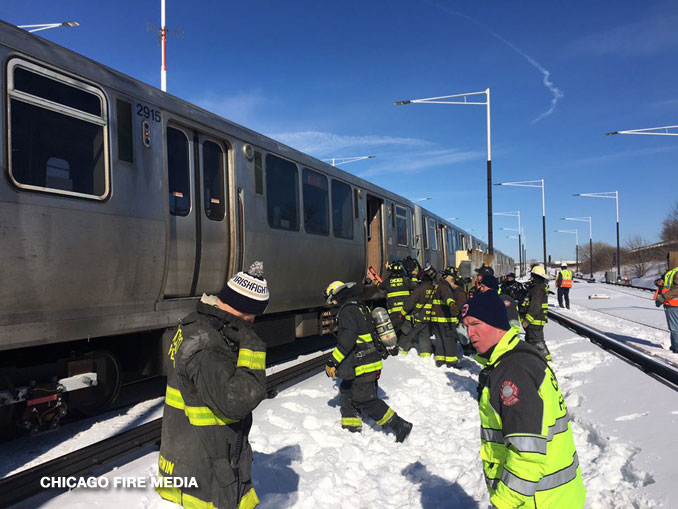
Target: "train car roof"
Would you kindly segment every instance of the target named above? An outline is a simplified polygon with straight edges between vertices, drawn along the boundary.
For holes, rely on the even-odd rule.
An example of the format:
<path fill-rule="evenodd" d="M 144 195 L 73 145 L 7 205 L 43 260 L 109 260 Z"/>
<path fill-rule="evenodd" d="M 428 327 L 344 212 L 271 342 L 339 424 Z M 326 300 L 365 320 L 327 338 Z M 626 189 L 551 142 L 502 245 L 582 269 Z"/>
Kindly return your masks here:
<path fill-rule="evenodd" d="M 0 20 L 0 29 L 3 33 L 2 45 L 17 51 L 17 58 L 26 53 L 40 60 L 43 65 L 49 65 L 67 72 L 71 72 L 94 83 L 160 106 L 166 110 L 195 122 L 220 131 L 235 138 L 252 143 L 271 152 L 293 160 L 312 169 L 321 170 L 329 175 L 356 185 L 375 195 L 392 200 L 413 209 L 417 207 L 424 210 L 426 214 L 464 234 L 476 238 L 466 231 L 404 197 L 399 195 L 266 136 L 229 120 L 123 73 L 50 41 Z"/>
<path fill-rule="evenodd" d="M 165 110 L 212 128 L 307 166 L 312 169 L 321 170 L 331 176 L 348 181 L 372 193 L 413 208 L 414 204 L 408 199 L 291 147 L 170 94 L 80 54 L 0 20 L 0 28 L 4 36 L 1 44 L 18 52 L 40 59 L 43 64 L 74 73 L 97 84 L 160 106 Z"/>

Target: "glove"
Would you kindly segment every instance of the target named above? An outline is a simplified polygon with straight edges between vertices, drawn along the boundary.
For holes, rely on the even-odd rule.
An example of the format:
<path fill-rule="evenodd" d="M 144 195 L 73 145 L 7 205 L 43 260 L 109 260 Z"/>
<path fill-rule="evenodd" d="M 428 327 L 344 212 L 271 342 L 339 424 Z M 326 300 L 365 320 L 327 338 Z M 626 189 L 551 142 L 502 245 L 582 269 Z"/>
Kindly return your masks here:
<path fill-rule="evenodd" d="M 328 365 L 325 366 L 325 371 L 327 376 L 333 379 L 336 377 L 336 367 Z"/>
<path fill-rule="evenodd" d="M 522 326 L 524 330 L 525 329 L 529 326 L 529 322 L 526 320 L 522 322 Z"/>
<path fill-rule="evenodd" d="M 662 302 L 658 300 L 655 300 L 655 305 L 657 308 L 662 306 Z"/>
<path fill-rule="evenodd" d="M 657 295 L 656 301 L 661 304 L 663 304 L 664 303 L 666 299 L 664 295 L 662 294 L 658 294 L 660 295 Z"/>
<path fill-rule="evenodd" d="M 398 356 L 399 352 L 399 350 L 397 346 L 388 350 L 390 355 L 394 356 Z"/>

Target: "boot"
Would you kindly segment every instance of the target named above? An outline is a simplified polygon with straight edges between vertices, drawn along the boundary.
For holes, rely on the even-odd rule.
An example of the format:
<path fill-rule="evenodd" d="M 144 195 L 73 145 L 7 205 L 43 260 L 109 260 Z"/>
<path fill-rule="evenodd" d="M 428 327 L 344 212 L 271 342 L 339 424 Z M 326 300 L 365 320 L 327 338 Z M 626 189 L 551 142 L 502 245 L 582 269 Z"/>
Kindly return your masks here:
<path fill-rule="evenodd" d="M 447 367 L 450 368 L 459 368 L 460 366 L 460 362 L 458 359 L 457 361 L 447 362 Z"/>
<path fill-rule="evenodd" d="M 392 421 L 389 426 L 394 432 L 396 436 L 396 443 L 403 443 L 410 433 L 413 426 L 410 422 L 406 421 L 400 417 L 396 414 L 392 419 Z"/>
<path fill-rule="evenodd" d="M 441 367 L 445 365 L 445 361 L 440 360 L 436 360 L 435 363 L 436 367 Z"/>

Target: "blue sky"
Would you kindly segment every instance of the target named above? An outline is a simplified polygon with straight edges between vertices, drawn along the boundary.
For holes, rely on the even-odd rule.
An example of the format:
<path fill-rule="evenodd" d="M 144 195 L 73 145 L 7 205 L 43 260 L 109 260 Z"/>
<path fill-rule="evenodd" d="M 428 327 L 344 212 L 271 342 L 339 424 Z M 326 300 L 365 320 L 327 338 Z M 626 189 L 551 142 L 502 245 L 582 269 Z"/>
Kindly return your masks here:
<path fill-rule="evenodd" d="M 480 106 L 413 105 L 393 107 L 394 101 L 491 89 L 493 181 L 545 179 L 548 251 L 555 259 L 573 257 L 574 237 L 553 230 L 579 228 L 581 244 L 588 241 L 588 224 L 560 221 L 563 216 L 593 216 L 593 239 L 615 244 L 615 201 L 571 196 L 575 192 L 620 191 L 621 241 L 634 234 L 656 242 L 667 210 L 676 202 L 676 163 L 678 138 L 659 136 L 603 136 L 604 132 L 678 124 L 678 68 L 675 55 L 678 48 L 678 3 L 669 1 L 517 2 L 353 1 L 268 0 L 183 2 L 167 0 L 167 28 L 184 31 L 184 38 L 171 38 L 168 43 L 168 92 L 320 158 L 375 155 L 375 159 L 348 164 L 342 168 L 411 199 L 430 197 L 423 205 L 443 217 L 459 217 L 454 222 L 486 240 L 486 110 Z M 0 6 L 0 18 L 14 25 L 75 20 L 82 26 L 43 31 L 37 34 L 159 88 L 160 84 L 160 45 L 148 25 L 160 25 L 160 1 L 25 0 Z M 494 211 L 522 211 L 529 258 L 541 258 L 541 198 L 539 190 L 494 186 Z M 517 227 L 513 217 L 495 217 L 495 247 L 515 257 L 517 242 L 499 227 Z"/>

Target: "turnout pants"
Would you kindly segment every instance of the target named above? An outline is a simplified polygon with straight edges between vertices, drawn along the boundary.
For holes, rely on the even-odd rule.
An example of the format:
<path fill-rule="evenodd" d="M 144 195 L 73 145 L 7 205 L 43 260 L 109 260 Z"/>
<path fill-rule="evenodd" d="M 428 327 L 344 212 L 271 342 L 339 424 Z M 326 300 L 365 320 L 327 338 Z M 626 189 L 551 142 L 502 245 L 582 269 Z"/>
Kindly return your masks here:
<path fill-rule="evenodd" d="M 538 325 L 529 325 L 525 330 L 526 333 L 525 340 L 529 343 L 536 347 L 543 356 L 550 360 L 550 353 L 545 343 L 544 338 L 544 334 L 543 330 L 544 326 Z"/>
<path fill-rule="evenodd" d="M 439 362 L 444 362 L 450 364 L 458 361 L 457 346 L 457 338 L 456 325 L 453 325 L 445 323 L 431 323 L 431 329 L 436 338 L 435 349 L 435 360 Z"/>
<path fill-rule="evenodd" d="M 557 297 L 558 299 L 559 307 L 563 308 L 563 298 L 564 298 L 567 310 L 568 309 L 570 309 L 570 301 L 569 296 L 570 288 L 558 288 L 557 291 Z"/>
<path fill-rule="evenodd" d="M 362 427 L 361 412 L 363 411 L 378 424 L 383 426 L 387 424 L 396 413 L 383 401 L 377 397 L 378 385 L 376 378 L 376 373 L 370 373 L 358 377 L 352 380 L 342 380 L 340 387 L 340 398 L 342 422 L 342 428 L 356 428 L 360 429 Z"/>
<path fill-rule="evenodd" d="M 420 345 L 420 349 L 421 353 L 427 352 L 429 356 L 432 351 L 432 345 L 431 345 L 429 325 L 427 322 L 416 322 L 409 333 L 400 337 L 399 340 L 399 346 L 404 352 L 408 352 L 413 347 L 413 342 L 418 341 Z"/>

